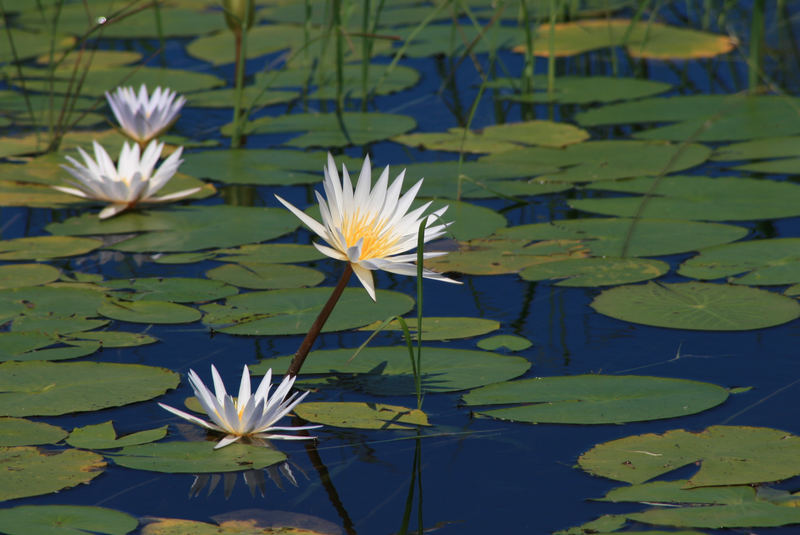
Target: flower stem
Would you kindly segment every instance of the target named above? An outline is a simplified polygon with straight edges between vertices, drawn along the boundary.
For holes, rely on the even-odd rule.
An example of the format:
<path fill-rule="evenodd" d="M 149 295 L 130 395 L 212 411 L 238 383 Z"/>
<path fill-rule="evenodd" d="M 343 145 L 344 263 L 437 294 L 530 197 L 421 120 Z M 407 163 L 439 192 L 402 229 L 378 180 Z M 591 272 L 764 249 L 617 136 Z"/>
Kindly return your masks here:
<path fill-rule="evenodd" d="M 350 263 L 348 262 L 333 292 L 323 308 L 318 315 L 294 356 L 286 374 L 296 376 L 299 372 L 312 346 L 348 283 L 353 271 Z"/>

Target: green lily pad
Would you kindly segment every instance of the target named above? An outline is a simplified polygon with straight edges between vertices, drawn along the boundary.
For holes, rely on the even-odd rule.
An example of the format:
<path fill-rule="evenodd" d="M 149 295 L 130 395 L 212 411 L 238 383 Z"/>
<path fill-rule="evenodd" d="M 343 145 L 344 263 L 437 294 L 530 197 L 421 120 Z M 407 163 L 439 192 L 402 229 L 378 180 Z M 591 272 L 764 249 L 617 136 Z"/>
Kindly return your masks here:
<path fill-rule="evenodd" d="M 775 137 L 756 139 L 746 141 L 722 146 L 716 149 L 712 155 L 710 160 L 719 161 L 742 161 L 758 159 L 785 158 L 789 158 L 796 157 L 798 153 L 797 149 L 800 144 L 800 136 L 788 136 L 784 137 Z"/>
<path fill-rule="evenodd" d="M 800 523 L 800 512 L 797 508 L 759 502 L 753 503 L 726 505 L 719 505 L 707 507 L 688 507 L 651 509 L 640 513 L 635 513 L 627 515 L 630 520 L 650 524 L 704 528 L 773 527 Z"/>
<path fill-rule="evenodd" d="M 268 240 L 289 232 L 297 227 L 299 223 L 295 217 L 286 210 L 258 207 L 241 207 L 222 205 L 208 206 L 176 207 L 169 210 L 160 210 L 144 213 L 127 213 L 106 221 L 101 221 L 91 214 L 70 218 L 61 223 L 51 223 L 46 230 L 59 235 L 116 234 L 139 232 L 144 234 L 115 243 L 114 249 L 129 252 L 185 252 L 203 249 L 227 247 Z M 209 221 L 214 221 L 214 225 L 209 225 Z"/>
<path fill-rule="evenodd" d="M 745 485 L 786 479 L 800 474 L 800 438 L 789 433 L 774 429 L 737 426 L 713 426 L 699 433 L 692 433 L 681 429 L 668 431 L 663 434 L 649 434 L 627 437 L 597 445 L 579 458 L 579 464 L 581 468 L 595 475 L 633 484 L 639 484 L 685 466 L 699 464 L 701 468 L 686 482 L 686 488 L 732 485 Z"/>
<path fill-rule="evenodd" d="M 208 278 L 224 282 L 241 288 L 258 289 L 273 289 L 296 288 L 308 286 L 315 286 L 323 281 L 325 277 L 321 272 L 310 268 L 291 265 L 244 262 L 220 266 L 205 273 Z"/>
<path fill-rule="evenodd" d="M 489 351 L 494 351 L 501 348 L 505 348 L 511 351 L 522 351 L 532 346 L 532 343 L 528 339 L 521 336 L 513 335 L 503 335 L 501 334 L 488 337 L 477 342 L 477 346 L 481 349 Z"/>
<path fill-rule="evenodd" d="M 798 174 L 800 171 L 800 158 L 783 158 L 776 160 L 772 160 L 736 166 L 732 168 L 737 171 L 743 171 L 756 173 L 777 174 Z"/>
<path fill-rule="evenodd" d="M 36 422 L 20 418 L 11 418 L 5 417 L 0 419 L 0 446 L 4 447 L 15 446 L 23 446 L 45 444 L 54 444 L 60 441 L 66 437 L 68 433 L 62 428 L 41 422 Z"/>
<path fill-rule="evenodd" d="M 398 28 L 392 28 L 391 33 L 402 38 L 405 47 L 404 54 L 412 58 L 419 58 L 441 54 L 451 57 L 457 57 L 465 53 L 468 46 L 472 45 L 471 52 L 478 54 L 509 47 L 524 40 L 524 33 L 520 27 L 493 25 L 482 38 L 477 40 L 479 31 L 483 34 L 484 28 L 477 29 L 473 24 L 460 25 L 457 31 L 450 25 L 428 25 L 422 31 L 418 31 L 417 24 Z M 382 53 L 390 52 L 394 54 L 397 50 L 390 50 Z M 413 39 L 409 39 L 413 32 L 415 35 Z"/>
<path fill-rule="evenodd" d="M 301 370 L 301 375 L 325 373 L 326 377 L 301 381 L 297 386 L 312 387 L 337 387 L 350 386 L 374 395 L 410 395 L 415 393 L 415 384 L 407 347 L 367 347 L 353 359 L 354 349 L 317 350 L 310 353 Z M 458 391 L 510 379 L 523 374 L 529 369 L 531 363 L 521 357 L 500 355 L 483 351 L 424 347 L 422 351 L 422 390 L 429 393 Z M 251 372 L 261 374 L 272 368 L 274 373 L 285 373 L 291 360 L 291 356 L 268 359 L 250 368 Z"/>
<path fill-rule="evenodd" d="M 651 219 L 593 218 L 589 219 L 560 220 L 551 222 L 516 226 L 499 230 L 496 236 L 501 239 L 520 240 L 581 240 L 580 244 L 591 252 L 592 256 L 660 256 L 692 251 L 734 241 L 747 235 L 747 229 L 738 226 L 677 220 Z"/>
<path fill-rule="evenodd" d="M 303 28 L 299 26 L 274 24 L 267 26 L 255 26 L 248 31 L 246 58 L 251 59 L 284 49 L 289 48 L 294 44 L 301 45 L 304 41 Z M 235 62 L 235 46 L 233 33 L 227 30 L 211 35 L 197 38 L 186 46 L 186 52 L 196 58 L 217 65 Z M 224 17 L 219 13 L 214 14 L 221 22 Z"/>
<path fill-rule="evenodd" d="M 48 361 L 67 360 L 90 355 L 99 350 L 101 346 L 99 342 L 90 340 L 62 340 L 66 345 L 58 347 L 53 347 L 16 354 L 12 358 L 3 360 L 28 361 Z"/>
<path fill-rule="evenodd" d="M 0 289 L 20 287 L 23 286 L 34 286 L 51 282 L 57 280 L 60 275 L 60 271 L 56 268 L 43 264 L 13 264 L 0 266 Z"/>
<path fill-rule="evenodd" d="M 252 292 L 228 298 L 224 305 L 212 304 L 200 307 L 206 313 L 202 322 L 218 331 L 230 334 L 253 335 L 281 335 L 306 333 L 328 299 L 332 290 L 328 288 L 307 288 Z M 350 288 L 345 290 L 324 327 L 322 332 L 332 332 L 360 327 L 371 322 L 376 318 L 385 318 L 406 313 L 412 308 L 414 302 L 410 297 L 396 292 L 376 290 L 377 299 L 374 303 L 363 289 Z"/>
<path fill-rule="evenodd" d="M 353 402 L 306 402 L 297 406 L 293 411 L 302 419 L 327 426 L 348 428 L 385 430 L 404 429 L 415 429 L 419 426 L 426 426 L 430 425 L 426 414 L 420 410 L 400 406 L 375 403 Z"/>
<path fill-rule="evenodd" d="M 98 308 L 99 314 L 112 319 L 136 323 L 169 324 L 190 323 L 200 319 L 201 313 L 197 310 L 187 306 L 165 301 L 148 300 L 134 301 L 127 301 L 116 299 L 110 299 Z"/>
<path fill-rule="evenodd" d="M 248 122 L 245 134 L 263 134 L 304 132 L 284 143 L 287 146 L 306 148 L 311 147 L 340 147 L 350 145 L 364 145 L 404 133 L 414 128 L 417 124 L 411 116 L 373 112 L 343 112 L 340 122 L 336 115 L 331 113 L 299 113 L 273 117 L 264 117 Z M 232 124 L 222 128 L 223 135 L 229 135 L 232 131 Z M 347 131 L 347 137 L 342 130 L 342 123 Z"/>
<path fill-rule="evenodd" d="M 214 450 L 215 443 L 207 441 L 201 442 L 191 442 L 173 441 L 138 445 L 125 447 L 118 453 L 109 456 L 119 465 L 139 470 L 173 473 L 191 473 L 230 472 L 251 469 L 260 469 L 286 460 L 286 455 L 274 449 L 260 446 L 233 444 L 218 450 Z"/>
<path fill-rule="evenodd" d="M 106 464 L 102 457 L 94 453 L 72 449 L 63 450 L 59 452 L 44 452 L 35 447 L 0 447 L 0 466 L 4 466 L 3 476 L 0 480 L 0 500 L 6 500 L 48 494 L 83 483 L 87 483 L 94 478 L 101 474 Z"/>
<path fill-rule="evenodd" d="M 62 335 L 80 332 L 102 327 L 108 324 L 109 320 L 94 319 L 90 319 L 82 317 L 73 317 L 27 316 L 23 315 L 14 319 L 11 327 L 11 331 L 16 332 L 33 331 L 43 333 L 50 335 Z"/>
<path fill-rule="evenodd" d="M 660 284 L 650 282 L 645 285 L 622 286 L 603 291 L 590 305 L 598 312 L 625 321 L 662 327 L 695 330 L 737 331 L 764 328 L 782 324 L 800 317 L 800 303 L 793 299 L 771 292 L 748 287 L 697 282 Z"/>
<path fill-rule="evenodd" d="M 738 504 L 755 501 L 756 495 L 756 489 L 748 486 L 734 486 L 704 487 L 690 488 L 688 480 L 677 480 L 673 481 L 654 481 L 612 489 L 602 498 L 597 501 L 620 502 L 652 502 L 682 504 Z"/>
<path fill-rule="evenodd" d="M 167 426 L 147 430 L 134 433 L 118 438 L 112 422 L 108 421 L 103 423 L 73 429 L 65 441 L 73 447 L 84 449 L 110 449 L 154 442 L 165 437 L 167 433 Z"/>
<path fill-rule="evenodd" d="M 239 292 L 235 288 L 220 281 L 206 279 L 175 277 L 171 278 L 153 277 L 125 279 L 111 279 L 103 282 L 103 287 L 120 290 L 130 290 L 131 293 L 122 293 L 125 299 L 134 300 L 156 300 L 183 303 L 195 303 L 212 301 L 234 295 Z"/>
<path fill-rule="evenodd" d="M 9 180 L 0 180 L 0 206 L 21 206 L 41 208 L 57 208 L 73 204 L 77 204 L 82 201 L 77 197 L 59 192 L 48 186 L 38 184 L 13 182 Z M 21 152 L 27 152 L 27 149 Z"/>
<path fill-rule="evenodd" d="M 54 70 L 57 76 L 66 75 L 70 75 L 76 64 L 80 67 L 86 65 L 90 55 L 91 63 L 91 69 L 98 70 L 134 64 L 142 60 L 142 54 L 138 52 L 127 50 L 107 50 L 95 49 L 89 54 L 82 53 L 77 50 L 69 50 L 67 54 L 56 54 L 53 59 L 58 64 Z M 49 66 L 51 63 L 50 53 L 40 55 L 36 60 L 37 64 L 43 66 Z M 84 9 L 83 17 L 85 22 L 85 11 Z"/>
<path fill-rule="evenodd" d="M 711 149 L 696 143 L 678 145 L 664 142 L 652 142 L 632 140 L 600 140 L 574 144 L 561 149 L 538 147 L 519 149 L 481 158 L 479 162 L 489 163 L 502 162 L 509 164 L 558 167 L 561 171 L 540 176 L 540 180 L 571 183 L 618 179 L 641 176 L 654 176 L 681 171 L 698 165 L 707 160 L 711 153 Z"/>
<path fill-rule="evenodd" d="M 421 147 L 431 150 L 452 151 L 474 153 L 500 153 L 526 146 L 538 146 L 559 148 L 586 140 L 589 136 L 588 132 L 569 124 L 543 120 L 535 120 L 521 123 L 510 123 L 488 126 L 478 131 L 466 131 L 462 128 L 451 128 L 445 133 L 417 133 L 398 136 L 391 140 L 413 147 Z"/>
<path fill-rule="evenodd" d="M 719 246 L 704 250 L 698 255 L 685 261 L 677 272 L 683 276 L 705 280 L 727 277 L 729 283 L 750 285 L 780 285 L 800 283 L 800 238 L 775 238 L 777 239 L 754 240 Z"/>
<path fill-rule="evenodd" d="M 248 244 L 235 248 L 218 250 L 216 260 L 227 262 L 243 263 L 247 262 L 254 263 L 269 263 L 267 264 L 304 262 L 327 258 L 313 246 L 296 244 L 280 243 L 271 243 L 269 244 Z"/>
<path fill-rule="evenodd" d="M 14 50 L 9 46 L 3 46 L 0 50 L 0 63 L 9 63 L 13 61 L 32 58 L 50 52 L 52 46 L 54 46 L 56 51 L 60 51 L 69 48 L 75 43 L 76 39 L 71 36 L 45 33 L 31 32 L 16 28 L 3 27 L 2 31 L 6 36 L 6 42 L 13 41 L 14 45 Z M 41 28 L 41 19 L 39 19 L 39 23 L 36 27 L 37 29 Z"/>
<path fill-rule="evenodd" d="M 162 394 L 168 389 L 176 387 L 179 381 L 178 375 L 165 368 L 128 364 L 85 362 L 67 363 L 35 362 L 7 362 L 0 364 L 0 414 L 9 416 L 58 415 L 124 405 L 150 399 Z"/>
<path fill-rule="evenodd" d="M 522 102 L 555 102 L 563 104 L 587 104 L 595 102 L 610 102 L 623 100 L 627 101 L 650 96 L 669 90 L 671 85 L 663 82 L 634 78 L 595 76 L 566 76 L 556 77 L 553 93 L 547 91 L 547 75 L 534 75 L 533 80 L 533 92 L 520 94 L 505 95 L 501 98 Z M 487 87 L 512 89 L 520 91 L 520 78 L 499 78 L 486 83 Z"/>
<path fill-rule="evenodd" d="M 669 264 L 663 261 L 637 258 L 593 257 L 570 259 L 531 266 L 524 269 L 520 272 L 520 276 L 526 280 L 538 281 L 545 280 L 556 280 L 555 286 L 583 287 L 604 286 L 634 283 L 657 278 L 669 271 Z"/>
<path fill-rule="evenodd" d="M 470 392 L 462 397 L 467 406 L 509 404 L 524 404 L 506 408 L 476 411 L 481 415 L 499 419 L 535 423 L 598 424 L 620 423 L 678 417 L 703 411 L 723 403 L 728 398 L 728 391 L 716 385 L 689 380 L 641 376 L 578 375 L 574 376 L 534 378 L 490 385 Z"/>
<path fill-rule="evenodd" d="M 135 518 L 123 512 L 105 508 L 89 506 L 61 505 L 35 505 L 31 506 L 21 506 L 0 510 L 0 531 L 8 535 L 85 535 L 90 533 L 105 535 L 125 535 L 137 528 L 138 522 Z"/>
<path fill-rule="evenodd" d="M 299 97 L 299 92 L 287 90 L 264 90 L 255 86 L 245 86 L 243 92 L 243 106 L 247 107 L 252 106 L 267 106 L 289 102 Z M 230 108 L 235 101 L 236 95 L 236 90 L 232 88 L 223 88 L 187 94 L 187 107 L 213 108 Z"/>
<path fill-rule="evenodd" d="M 141 535 L 267 535 L 280 530 L 281 535 L 325 535 L 332 532 L 329 528 L 318 531 L 314 531 L 306 526 L 300 527 L 282 526 L 274 527 L 266 527 L 274 524 L 268 522 L 262 528 L 257 520 L 249 519 L 252 513 L 245 518 L 219 522 L 214 524 L 191 520 L 168 518 L 153 518 L 142 530 Z M 308 516 L 292 513 L 292 521 L 297 522 L 299 517 Z"/>
<path fill-rule="evenodd" d="M 83 318 L 97 315 L 97 309 L 106 299 L 101 288 L 89 285 L 74 285 L 54 283 L 50 285 L 7 289 L 0 290 L 0 318 L 10 319 L 15 316 L 24 315 L 34 317 L 44 316 L 79 317 Z"/>
<path fill-rule="evenodd" d="M 85 254 L 98 248 L 103 245 L 101 241 L 89 238 L 78 238 L 67 236 L 37 236 L 39 237 L 20 238 L 0 241 L 0 260 L 45 260 L 53 258 L 76 256 Z"/>
<path fill-rule="evenodd" d="M 146 334 L 121 331 L 94 331 L 92 332 L 85 332 L 75 333 L 71 335 L 72 340 L 93 340 L 98 342 L 102 348 L 109 348 L 132 347 L 150 344 L 158 341 L 158 339 Z"/>
<path fill-rule="evenodd" d="M 507 225 L 507 221 L 503 215 L 489 208 L 461 201 L 449 200 L 433 200 L 426 213 L 430 213 L 448 205 L 447 211 L 442 217 L 443 222 L 452 222 L 447 231 L 447 236 L 462 240 L 469 240 L 488 236 Z M 410 210 L 428 201 L 423 199 L 416 199 L 412 204 Z"/>
<path fill-rule="evenodd" d="M 792 183 L 730 177 L 670 176 L 659 179 L 649 178 L 638 178 L 622 181 L 591 184 L 587 188 L 608 191 L 647 194 L 646 200 L 643 196 L 626 197 L 577 199 L 568 202 L 571 207 L 589 212 L 628 217 L 636 215 L 647 218 L 685 219 L 717 221 L 728 221 L 781 218 L 800 215 L 800 186 Z"/>
<path fill-rule="evenodd" d="M 489 333 L 499 329 L 500 323 L 494 320 L 470 317 L 424 317 L 423 322 L 423 330 L 422 339 L 426 341 L 434 341 L 469 338 Z M 416 318 L 404 318 L 412 338 L 417 339 Z M 383 331 L 402 331 L 402 327 L 396 319 L 383 327 Z M 359 329 L 363 331 L 371 331 L 379 327 L 383 322 L 376 322 Z"/>

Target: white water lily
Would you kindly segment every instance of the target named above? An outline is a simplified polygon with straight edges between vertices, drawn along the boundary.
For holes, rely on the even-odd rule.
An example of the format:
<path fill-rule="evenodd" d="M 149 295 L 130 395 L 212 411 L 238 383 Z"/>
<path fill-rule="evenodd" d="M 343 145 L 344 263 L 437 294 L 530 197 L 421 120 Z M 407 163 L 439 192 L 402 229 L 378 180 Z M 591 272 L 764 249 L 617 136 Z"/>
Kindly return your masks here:
<path fill-rule="evenodd" d="M 245 436 L 266 439 L 302 440 L 316 438 L 309 436 L 274 434 L 273 431 L 296 431 L 320 428 L 320 425 L 285 427 L 273 425 L 285 416 L 307 396 L 308 392 L 301 394 L 296 392 L 287 398 L 296 377 L 286 375 L 270 397 L 272 370 L 268 370 L 255 393 L 251 395 L 250 373 L 248 367 L 244 366 L 238 397 L 234 398 L 227 393 L 223 382 L 216 368 L 212 364 L 211 368 L 215 392 L 211 392 L 192 369 L 189 373 L 189 380 L 196 396 L 211 421 L 206 421 L 193 415 L 164 404 L 158 403 L 163 409 L 207 429 L 227 434 L 216 444 L 215 449 L 221 448 L 236 441 Z"/>
<path fill-rule="evenodd" d="M 177 93 L 167 88 L 157 87 L 149 97 L 146 86 L 142 84 L 137 95 L 133 87 L 118 87 L 114 93 L 105 93 L 108 102 L 123 132 L 138 143 L 144 145 L 168 129 L 175 121 L 186 100 L 183 96 L 177 98 Z"/>
<path fill-rule="evenodd" d="M 376 299 L 372 271 L 378 269 L 402 275 L 417 275 L 416 254 L 401 254 L 416 247 L 422 215 L 431 203 L 427 203 L 409 212 L 410 206 L 422 184 L 422 179 L 401 196 L 401 192 L 405 171 L 404 169 L 389 186 L 389 166 L 385 168 L 372 188 L 369 156 L 365 158 L 355 189 L 345 166 L 340 180 L 333 157 L 329 152 L 327 165 L 324 169 L 324 198 L 316 191 L 322 219 L 321 224 L 276 194 L 277 199 L 315 233 L 330 245 L 313 244 L 319 251 L 330 257 L 348 262 L 372 299 Z M 443 235 L 450 223 L 441 223 L 440 217 L 447 210 L 446 206 L 429 214 L 423 241 L 427 242 Z M 423 268 L 423 277 L 458 283 L 438 273 Z M 445 252 L 423 252 L 425 259 L 446 254 Z"/>
<path fill-rule="evenodd" d="M 158 197 L 154 196 L 173 176 L 182 162 L 180 158 L 183 148 L 179 148 L 172 154 L 153 172 L 165 144 L 153 140 L 140 156 L 140 149 L 138 145 L 124 142 L 116 169 L 106 150 L 94 140 L 94 160 L 83 149 L 77 148 L 84 161 L 84 165 L 69 156 L 65 157 L 73 166 L 62 165 L 77 181 L 70 181 L 75 187 L 53 186 L 56 190 L 87 199 L 92 199 L 112 203 L 100 212 L 99 219 L 105 219 L 113 216 L 140 203 L 158 203 L 174 201 L 193 194 L 202 188 L 196 187 Z"/>

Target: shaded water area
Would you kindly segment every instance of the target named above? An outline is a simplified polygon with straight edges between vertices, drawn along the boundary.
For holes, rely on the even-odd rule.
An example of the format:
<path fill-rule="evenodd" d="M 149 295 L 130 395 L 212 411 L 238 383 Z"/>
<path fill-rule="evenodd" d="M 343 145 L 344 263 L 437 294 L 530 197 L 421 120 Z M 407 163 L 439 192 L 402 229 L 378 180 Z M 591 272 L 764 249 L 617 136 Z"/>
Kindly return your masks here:
<path fill-rule="evenodd" d="M 255 2 L 251 15 L 229 2 L 229 26 L 219 1 L 130 2 L 3 2 L 0 98 L 0 406 L 0 534 L 102 533 L 115 534 L 419 533 L 794 533 L 799 523 L 800 434 L 794 408 L 800 395 L 800 303 L 800 119 L 797 3 L 592 0 Z M 353 276 L 294 385 L 311 393 L 278 426 L 320 424 L 312 440 L 213 446 L 220 438 L 161 409 L 159 402 L 204 416 L 186 377 L 191 368 L 210 386 L 212 363 L 234 394 L 245 363 L 258 378 L 271 368 L 279 379 L 346 266 L 311 247 L 321 240 L 275 199 L 276 194 L 316 218 L 328 150 L 356 181 L 365 155 L 371 157 L 373 182 L 387 164 L 391 180 L 406 168 L 405 189 L 424 177 L 415 207 L 428 200 L 454 224 L 425 250 L 447 252 L 424 265 L 462 284 L 425 279 L 419 398 L 403 332 L 396 320 L 356 351 L 385 319 L 401 315 L 416 334 L 417 278 L 374 270 L 375 302 Z M 60 165 L 98 141 L 115 161 L 125 140 L 103 93 L 140 84 L 173 88 L 188 101 L 167 133 L 162 161 L 180 145 L 184 162 L 159 195 L 198 188 L 178 202 L 140 206 L 101 221 L 103 204 L 54 190 L 72 178 Z M 242 95 L 236 92 L 236 31 L 244 33 Z M 255 22 L 245 32 L 236 16 Z"/>

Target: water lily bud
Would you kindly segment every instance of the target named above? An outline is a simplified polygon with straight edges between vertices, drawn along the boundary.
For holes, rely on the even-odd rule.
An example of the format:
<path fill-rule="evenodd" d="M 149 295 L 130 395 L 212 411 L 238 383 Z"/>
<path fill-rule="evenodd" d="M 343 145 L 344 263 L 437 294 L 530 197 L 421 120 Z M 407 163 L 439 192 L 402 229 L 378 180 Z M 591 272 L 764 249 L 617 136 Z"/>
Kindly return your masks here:
<path fill-rule="evenodd" d="M 224 12 L 227 26 L 234 32 L 241 30 L 243 24 L 247 30 L 252 27 L 255 18 L 254 9 L 254 0 L 223 0 L 222 5 Z"/>

